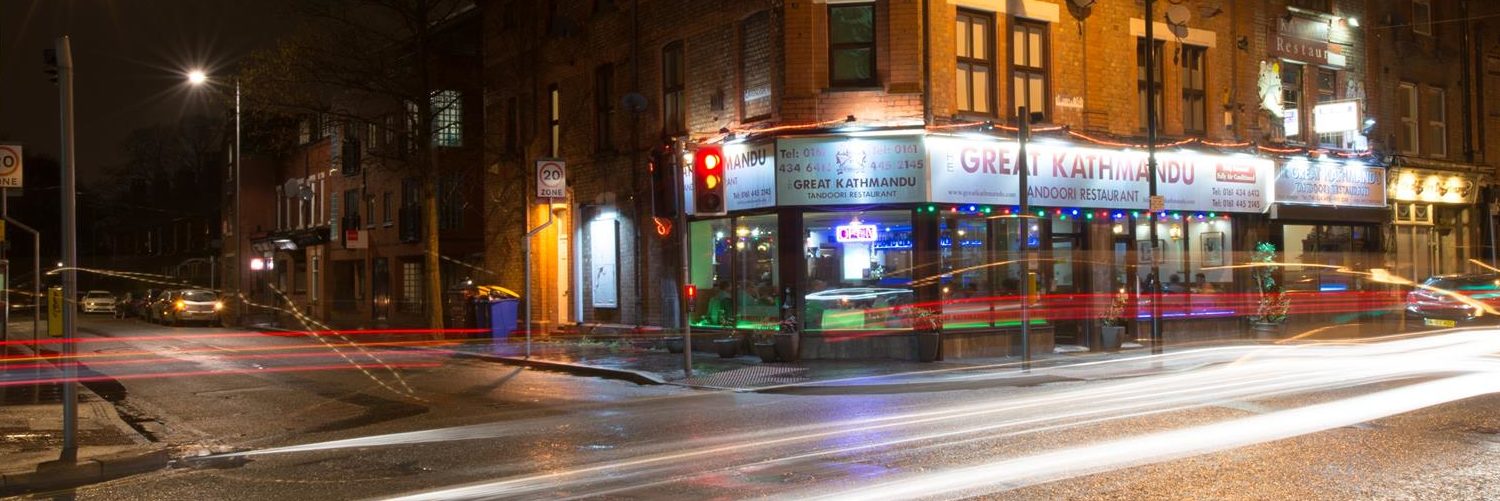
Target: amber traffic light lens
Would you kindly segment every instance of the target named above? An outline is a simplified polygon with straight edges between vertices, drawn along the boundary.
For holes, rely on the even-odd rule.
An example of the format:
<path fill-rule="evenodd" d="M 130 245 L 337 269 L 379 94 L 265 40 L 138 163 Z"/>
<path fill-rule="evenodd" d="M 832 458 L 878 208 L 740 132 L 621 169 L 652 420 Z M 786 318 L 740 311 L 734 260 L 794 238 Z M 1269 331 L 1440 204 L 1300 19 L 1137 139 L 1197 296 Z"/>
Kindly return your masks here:
<path fill-rule="evenodd" d="M 704 181 L 706 188 L 711 189 L 716 189 L 719 184 L 719 177 L 715 175 L 708 175 L 710 176 L 705 176 Z"/>

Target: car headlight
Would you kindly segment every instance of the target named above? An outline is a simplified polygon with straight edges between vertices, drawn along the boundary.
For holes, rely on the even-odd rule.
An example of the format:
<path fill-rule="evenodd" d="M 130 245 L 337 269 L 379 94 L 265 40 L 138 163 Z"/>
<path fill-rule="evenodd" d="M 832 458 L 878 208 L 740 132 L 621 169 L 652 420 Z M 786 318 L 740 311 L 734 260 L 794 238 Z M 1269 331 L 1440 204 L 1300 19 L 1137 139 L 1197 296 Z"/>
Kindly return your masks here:
<path fill-rule="evenodd" d="M 214 310 L 217 311 L 221 311 L 224 307 L 224 305 L 222 301 L 216 301 L 214 304 Z"/>

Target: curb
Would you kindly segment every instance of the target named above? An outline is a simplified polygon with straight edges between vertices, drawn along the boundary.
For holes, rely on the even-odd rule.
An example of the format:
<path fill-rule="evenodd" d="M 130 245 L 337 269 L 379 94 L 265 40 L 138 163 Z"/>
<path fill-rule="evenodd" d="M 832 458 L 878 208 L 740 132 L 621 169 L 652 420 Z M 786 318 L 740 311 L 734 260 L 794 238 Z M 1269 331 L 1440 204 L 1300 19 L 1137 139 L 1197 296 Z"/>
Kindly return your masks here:
<path fill-rule="evenodd" d="M 454 352 L 455 356 L 496 362 L 504 364 L 580 375 L 622 380 L 641 385 L 661 385 L 668 384 L 666 380 L 658 376 L 644 372 L 625 369 L 617 369 L 541 360 L 472 353 Z"/>
<path fill-rule="evenodd" d="M 656 375 L 640 371 L 607 368 L 561 362 L 457 351 L 449 351 L 453 356 L 457 357 L 495 362 L 503 364 L 588 376 L 627 381 L 640 385 L 661 385 L 668 384 L 666 380 Z M 252 326 L 247 328 L 274 333 L 294 333 L 299 331 L 267 326 Z M 423 348 L 409 347 L 409 349 L 425 349 Z"/>
<path fill-rule="evenodd" d="M 0 496 L 16 495 L 43 490 L 71 488 L 116 479 L 165 468 L 169 461 L 168 451 L 164 449 L 155 449 L 144 452 L 128 451 L 81 460 L 71 465 L 55 461 L 39 464 L 35 471 L 17 471 L 0 475 Z"/>

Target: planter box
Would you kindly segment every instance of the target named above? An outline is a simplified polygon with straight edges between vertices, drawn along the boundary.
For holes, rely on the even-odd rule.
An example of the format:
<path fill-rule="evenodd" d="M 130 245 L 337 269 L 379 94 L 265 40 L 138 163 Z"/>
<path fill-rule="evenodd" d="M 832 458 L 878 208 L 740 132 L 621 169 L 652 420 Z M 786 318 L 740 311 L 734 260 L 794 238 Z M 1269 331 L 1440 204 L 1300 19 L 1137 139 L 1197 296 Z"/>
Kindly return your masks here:
<path fill-rule="evenodd" d="M 740 342 L 738 338 L 720 338 L 713 340 L 714 345 L 717 353 L 720 358 L 735 358 L 738 354 L 738 346 Z"/>
<path fill-rule="evenodd" d="M 753 352 L 759 357 L 763 363 L 769 363 L 778 361 L 776 350 L 775 343 L 760 342 L 753 345 Z"/>
<path fill-rule="evenodd" d="M 914 335 L 917 347 L 917 360 L 921 362 L 933 362 L 937 360 L 940 346 L 940 334 L 937 332 L 916 332 Z"/>
<path fill-rule="evenodd" d="M 663 339 L 665 345 L 670 353 L 678 354 L 683 352 L 685 348 L 685 342 L 683 337 L 679 336 L 675 337 L 668 337 Z"/>
<path fill-rule="evenodd" d="M 1100 347 L 1103 351 L 1113 352 L 1120 351 L 1125 334 L 1125 326 L 1101 326 Z"/>

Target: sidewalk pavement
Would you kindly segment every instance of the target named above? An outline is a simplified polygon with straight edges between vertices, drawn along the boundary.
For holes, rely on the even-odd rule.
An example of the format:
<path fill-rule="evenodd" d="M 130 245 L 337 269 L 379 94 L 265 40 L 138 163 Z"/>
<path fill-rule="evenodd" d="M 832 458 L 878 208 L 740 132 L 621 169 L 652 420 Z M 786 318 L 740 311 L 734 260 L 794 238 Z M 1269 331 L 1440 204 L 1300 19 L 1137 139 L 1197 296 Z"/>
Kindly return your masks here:
<path fill-rule="evenodd" d="M 643 384 L 669 384 L 707 389 L 806 394 L 874 394 L 1035 385 L 1061 381 L 1082 381 L 1131 377 L 1194 369 L 1231 360 L 1261 345 L 1253 342 L 1240 341 L 1181 348 L 1161 357 L 1151 357 L 1148 348 L 1129 342 L 1120 352 L 1090 352 L 1068 347 L 1034 359 L 1030 371 L 1023 371 L 1020 357 L 981 358 L 927 363 L 896 360 L 805 360 L 788 363 L 763 363 L 754 355 L 725 359 L 713 353 L 696 352 L 692 357 L 694 377 L 684 375 L 682 354 L 645 346 L 638 341 L 534 341 L 530 358 L 525 355 L 524 346 L 516 343 L 493 344 L 481 339 L 467 343 L 447 347 L 455 353 L 515 365 L 625 380 Z"/>
<path fill-rule="evenodd" d="M 66 464 L 57 461 L 63 440 L 61 385 L 56 384 L 30 384 L 38 374 L 44 379 L 61 378 L 61 372 L 55 368 L 32 369 L 34 353 L 28 346 L 5 344 L 3 353 L 6 357 L 0 364 L 0 496 L 71 487 L 112 479 L 162 468 L 168 465 L 168 452 L 125 422 L 112 404 L 84 385 L 79 384 L 76 438 L 78 446 L 76 463 Z M 29 321 L 23 325 L 11 324 L 11 340 L 30 339 L 31 326 Z M 24 366 L 13 371 L 5 365 Z M 18 329 L 25 336 L 17 336 Z"/>

